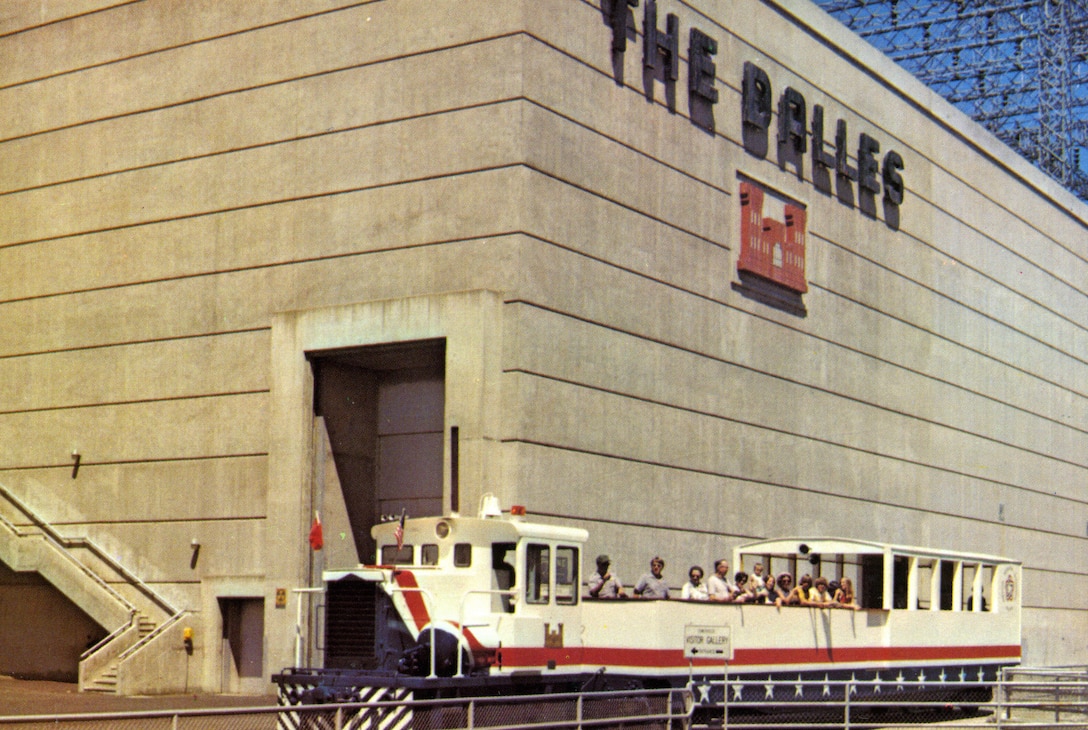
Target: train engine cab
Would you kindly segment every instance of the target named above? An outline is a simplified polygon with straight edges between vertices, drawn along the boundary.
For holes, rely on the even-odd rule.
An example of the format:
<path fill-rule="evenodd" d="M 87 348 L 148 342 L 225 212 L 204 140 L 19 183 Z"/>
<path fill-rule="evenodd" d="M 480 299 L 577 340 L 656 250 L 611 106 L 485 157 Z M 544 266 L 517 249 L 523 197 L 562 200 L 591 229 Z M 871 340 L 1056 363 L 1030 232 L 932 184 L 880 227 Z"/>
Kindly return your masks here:
<path fill-rule="evenodd" d="M 326 624 L 326 666 L 364 669 L 415 677 L 455 677 L 503 673 L 504 660 L 513 657 L 518 665 L 531 664 L 545 670 L 579 663 L 582 636 L 580 607 L 581 553 L 588 534 L 585 530 L 523 521 L 524 510 L 515 506 L 505 516 L 493 500 L 486 500 L 479 517 L 467 518 L 456 515 L 395 521 L 377 525 L 371 530 L 378 546 L 379 564 L 324 572 L 328 593 Z M 347 662 L 333 648 L 344 643 L 335 635 L 346 613 L 362 615 L 368 626 L 353 625 L 344 629 L 358 645 L 358 636 L 367 637 Z M 338 594 L 354 592 L 374 608 L 361 612 L 359 600 L 353 605 L 337 600 Z"/>

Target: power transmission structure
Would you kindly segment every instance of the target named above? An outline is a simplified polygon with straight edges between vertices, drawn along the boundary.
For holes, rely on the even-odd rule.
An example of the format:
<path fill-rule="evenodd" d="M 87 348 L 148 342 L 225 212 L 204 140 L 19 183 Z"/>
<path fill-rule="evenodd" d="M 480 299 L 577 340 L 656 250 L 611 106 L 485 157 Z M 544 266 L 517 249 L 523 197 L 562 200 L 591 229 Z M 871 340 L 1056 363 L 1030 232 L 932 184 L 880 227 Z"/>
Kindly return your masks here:
<path fill-rule="evenodd" d="M 1082 150 L 1088 146 L 1088 0 L 814 0 L 825 10 L 1079 197 L 1088 201 L 1088 174 L 1082 167 Z"/>

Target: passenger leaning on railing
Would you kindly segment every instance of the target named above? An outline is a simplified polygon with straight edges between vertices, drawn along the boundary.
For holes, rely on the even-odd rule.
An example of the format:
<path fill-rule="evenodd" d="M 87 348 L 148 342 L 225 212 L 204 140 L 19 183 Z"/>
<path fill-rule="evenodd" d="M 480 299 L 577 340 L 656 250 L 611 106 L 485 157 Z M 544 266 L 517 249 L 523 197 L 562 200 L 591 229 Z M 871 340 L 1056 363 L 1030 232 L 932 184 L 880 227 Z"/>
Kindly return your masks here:
<path fill-rule="evenodd" d="M 634 589 L 635 595 L 649 599 L 669 599 L 669 589 L 667 583 L 661 575 L 665 564 L 662 558 L 655 556 L 650 563 L 651 569 L 649 573 L 643 575 Z"/>

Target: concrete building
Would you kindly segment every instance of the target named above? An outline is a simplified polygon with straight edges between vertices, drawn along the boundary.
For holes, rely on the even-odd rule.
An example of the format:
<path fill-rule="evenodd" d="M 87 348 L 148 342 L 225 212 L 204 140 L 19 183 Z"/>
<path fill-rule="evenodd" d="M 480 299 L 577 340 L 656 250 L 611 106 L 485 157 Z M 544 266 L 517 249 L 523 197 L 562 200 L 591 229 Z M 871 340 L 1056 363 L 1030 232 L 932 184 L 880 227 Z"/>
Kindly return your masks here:
<path fill-rule="evenodd" d="M 827 534 L 1006 555 L 1024 560 L 1024 662 L 1088 661 L 1088 208 L 805 0 L 429 0 L 62 0 L 8 0 L 0 11 L 0 564 L 0 672 L 72 678 L 113 692 L 268 691 L 270 674 L 296 661 L 295 614 L 322 567 L 371 559 L 369 528 L 381 515 L 473 511 L 485 492 L 556 523 L 590 528 L 592 553 L 608 551 L 629 583 L 660 553 L 676 586 L 690 563 L 707 565 L 743 540 L 793 534 Z M 319 512 L 326 548 L 313 552 L 306 539 Z M 308 641 L 301 661 L 322 660 Z"/>

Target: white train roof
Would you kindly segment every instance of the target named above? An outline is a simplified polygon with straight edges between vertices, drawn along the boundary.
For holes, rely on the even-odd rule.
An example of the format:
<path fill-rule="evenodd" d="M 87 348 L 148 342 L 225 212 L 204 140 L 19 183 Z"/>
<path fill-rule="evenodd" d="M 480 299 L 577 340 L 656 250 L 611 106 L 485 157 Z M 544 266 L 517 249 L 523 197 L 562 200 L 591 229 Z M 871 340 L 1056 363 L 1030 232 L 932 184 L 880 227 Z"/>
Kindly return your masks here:
<path fill-rule="evenodd" d="M 583 544 L 588 538 L 588 533 L 585 529 L 539 523 L 517 516 L 462 517 L 456 514 L 442 517 L 427 517 L 408 519 L 405 523 L 405 542 L 413 542 L 419 537 L 436 535 L 440 524 L 444 523 L 449 529 L 449 539 L 458 542 L 482 543 L 487 542 L 515 542 L 522 538 L 530 538 Z M 376 525 L 371 530 L 372 535 L 379 543 L 392 541 L 396 520 Z"/>
<path fill-rule="evenodd" d="M 735 552 L 739 555 L 783 554 L 820 555 L 842 554 L 851 555 L 880 554 L 891 554 L 976 563 L 997 564 L 1020 564 L 1019 560 L 999 556 L 903 545 L 836 537 L 782 537 L 751 542 L 737 547 Z"/>

